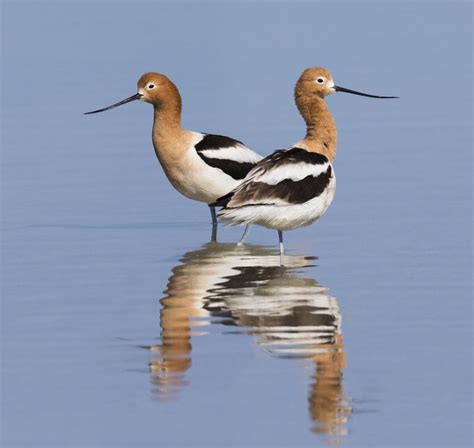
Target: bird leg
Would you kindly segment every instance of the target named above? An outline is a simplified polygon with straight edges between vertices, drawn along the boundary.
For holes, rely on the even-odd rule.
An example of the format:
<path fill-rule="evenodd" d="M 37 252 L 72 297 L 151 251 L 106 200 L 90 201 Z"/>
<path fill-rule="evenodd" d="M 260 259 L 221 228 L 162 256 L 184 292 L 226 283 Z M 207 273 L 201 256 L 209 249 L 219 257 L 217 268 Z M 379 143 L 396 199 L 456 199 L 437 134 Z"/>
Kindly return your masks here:
<path fill-rule="evenodd" d="M 243 233 L 241 237 L 241 238 L 237 244 L 238 246 L 242 245 L 245 241 L 245 240 L 249 233 L 250 229 L 250 224 L 247 224 Z"/>
<path fill-rule="evenodd" d="M 284 265 L 283 261 L 284 251 L 283 234 L 281 230 L 278 230 L 279 243 L 280 251 L 280 265 L 282 266 Z"/>
<path fill-rule="evenodd" d="M 210 206 L 210 209 L 212 221 L 212 225 L 211 242 L 216 242 L 217 240 L 217 225 L 218 225 L 215 207 L 214 206 Z"/>

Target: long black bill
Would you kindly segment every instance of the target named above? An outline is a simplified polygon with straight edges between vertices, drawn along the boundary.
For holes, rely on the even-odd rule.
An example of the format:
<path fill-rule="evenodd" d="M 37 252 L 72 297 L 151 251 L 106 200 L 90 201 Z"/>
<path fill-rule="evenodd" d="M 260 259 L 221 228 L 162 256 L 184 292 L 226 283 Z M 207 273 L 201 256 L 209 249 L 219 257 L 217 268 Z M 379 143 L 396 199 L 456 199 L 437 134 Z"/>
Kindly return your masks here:
<path fill-rule="evenodd" d="M 375 95 L 367 94 L 349 89 L 342 87 L 338 86 L 334 86 L 335 91 L 338 92 L 342 92 L 349 93 L 362 96 L 373 98 L 386 99 L 391 99 L 398 98 L 400 97 L 392 96 L 377 96 Z"/>
<path fill-rule="evenodd" d="M 134 95 L 116 103 L 107 107 L 100 109 L 84 113 L 84 115 L 91 114 L 93 114 L 109 110 L 117 107 L 135 100 L 139 100 L 140 99 L 142 95 L 138 93 Z"/>

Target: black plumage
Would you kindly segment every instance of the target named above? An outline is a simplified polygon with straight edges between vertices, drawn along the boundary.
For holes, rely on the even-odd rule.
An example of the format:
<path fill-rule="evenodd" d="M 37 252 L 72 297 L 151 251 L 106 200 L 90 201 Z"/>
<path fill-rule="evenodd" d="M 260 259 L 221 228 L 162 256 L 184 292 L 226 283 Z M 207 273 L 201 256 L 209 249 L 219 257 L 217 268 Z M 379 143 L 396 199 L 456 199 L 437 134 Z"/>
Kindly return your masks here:
<path fill-rule="evenodd" d="M 241 142 L 232 138 L 225 136 L 209 134 L 205 134 L 204 138 L 200 142 L 195 145 L 196 150 L 199 152 L 206 150 L 218 150 L 218 149 L 240 145 L 244 146 L 245 145 Z"/>

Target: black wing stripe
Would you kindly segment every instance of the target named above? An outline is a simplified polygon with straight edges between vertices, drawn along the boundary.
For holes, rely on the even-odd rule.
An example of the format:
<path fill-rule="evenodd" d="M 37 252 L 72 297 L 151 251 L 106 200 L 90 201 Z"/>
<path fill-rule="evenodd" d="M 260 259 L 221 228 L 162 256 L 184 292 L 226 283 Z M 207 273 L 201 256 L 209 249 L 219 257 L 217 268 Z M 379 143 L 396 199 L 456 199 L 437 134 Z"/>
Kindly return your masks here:
<path fill-rule="evenodd" d="M 329 185 L 332 173 L 332 169 L 330 165 L 325 172 L 316 177 L 309 175 L 303 179 L 298 181 L 294 181 L 290 179 L 286 179 L 275 185 L 271 185 L 261 182 L 256 182 L 255 186 L 257 193 L 253 200 L 258 201 L 267 198 L 276 198 L 284 200 L 290 204 L 302 204 L 321 195 Z"/>
<path fill-rule="evenodd" d="M 249 171 L 254 167 L 254 163 L 232 161 L 234 160 L 212 158 L 208 158 L 198 151 L 198 154 L 205 163 L 212 167 L 220 169 L 226 174 L 230 176 L 236 180 L 240 180 L 245 178 Z"/>
<path fill-rule="evenodd" d="M 244 186 L 245 191 L 241 192 L 244 197 L 247 193 L 253 202 L 247 204 L 237 205 L 229 208 L 238 208 L 242 206 L 252 205 L 269 204 L 273 200 L 282 200 L 289 204 L 302 204 L 318 197 L 324 192 L 329 185 L 332 175 L 332 167 L 330 165 L 327 170 L 316 177 L 309 175 L 298 181 L 294 181 L 290 179 L 286 179 L 276 184 L 272 185 L 261 182 L 252 182 Z M 227 197 L 223 197 L 221 203 L 226 204 L 228 203 Z"/>

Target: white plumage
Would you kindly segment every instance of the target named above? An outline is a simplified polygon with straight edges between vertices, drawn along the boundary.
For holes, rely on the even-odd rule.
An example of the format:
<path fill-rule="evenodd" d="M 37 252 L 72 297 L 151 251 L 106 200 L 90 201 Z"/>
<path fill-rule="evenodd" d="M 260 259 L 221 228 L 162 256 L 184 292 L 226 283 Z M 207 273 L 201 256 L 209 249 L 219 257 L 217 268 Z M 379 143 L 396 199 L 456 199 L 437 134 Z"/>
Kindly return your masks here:
<path fill-rule="evenodd" d="M 218 150 L 211 149 L 200 151 L 205 157 L 224 160 L 227 160 L 244 163 L 256 163 L 263 158 L 262 157 L 244 145 L 239 143 L 238 144 L 228 147 L 219 148 Z M 204 134 L 200 134 L 202 140 L 205 136 Z"/>

